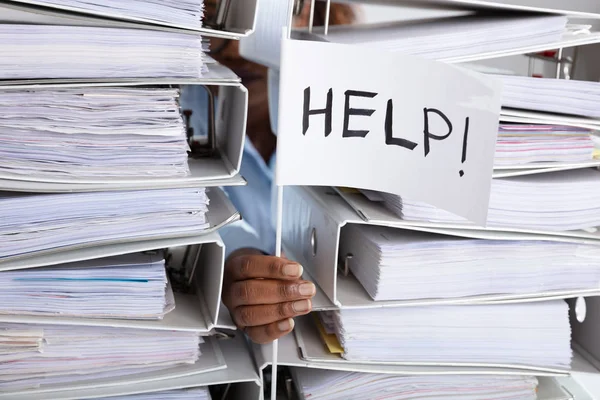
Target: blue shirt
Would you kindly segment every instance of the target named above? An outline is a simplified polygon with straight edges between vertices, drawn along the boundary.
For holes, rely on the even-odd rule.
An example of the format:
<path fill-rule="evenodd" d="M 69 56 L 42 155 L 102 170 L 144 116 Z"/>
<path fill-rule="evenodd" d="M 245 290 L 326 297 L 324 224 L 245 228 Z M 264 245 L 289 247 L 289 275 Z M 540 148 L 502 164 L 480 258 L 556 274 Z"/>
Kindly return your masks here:
<path fill-rule="evenodd" d="M 229 197 L 242 216 L 242 220 L 224 227 L 219 231 L 225 244 L 227 256 L 239 248 L 254 248 L 269 254 L 274 254 L 275 246 L 275 228 L 272 216 L 272 203 L 275 157 L 267 164 L 249 140 L 245 140 L 240 174 L 248 181 L 247 186 L 231 187 L 222 188 Z M 188 109 L 193 110 L 189 123 L 194 130 L 194 136 L 205 136 L 207 132 L 207 124 L 203 113 L 197 110 L 207 110 L 207 93 L 202 87 L 196 86 L 183 87 L 180 101 L 182 109 Z"/>

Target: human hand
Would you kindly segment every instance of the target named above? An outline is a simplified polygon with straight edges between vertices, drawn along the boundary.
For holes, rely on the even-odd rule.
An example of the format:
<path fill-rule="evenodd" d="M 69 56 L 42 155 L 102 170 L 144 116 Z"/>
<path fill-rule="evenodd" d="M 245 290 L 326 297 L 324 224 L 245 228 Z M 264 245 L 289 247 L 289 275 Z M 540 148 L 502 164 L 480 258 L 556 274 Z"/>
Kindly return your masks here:
<path fill-rule="evenodd" d="M 283 258 L 266 256 L 255 250 L 244 249 L 233 253 L 226 261 L 223 294 L 222 298 L 224 303 L 230 311 L 233 319 L 239 329 L 244 330 L 249 337 L 256 343 L 263 344 L 269 343 L 291 332 L 295 326 L 293 318 L 310 312 L 312 308 L 311 298 L 316 294 L 316 288 L 312 282 L 300 280 L 304 269 L 298 264 Z"/>

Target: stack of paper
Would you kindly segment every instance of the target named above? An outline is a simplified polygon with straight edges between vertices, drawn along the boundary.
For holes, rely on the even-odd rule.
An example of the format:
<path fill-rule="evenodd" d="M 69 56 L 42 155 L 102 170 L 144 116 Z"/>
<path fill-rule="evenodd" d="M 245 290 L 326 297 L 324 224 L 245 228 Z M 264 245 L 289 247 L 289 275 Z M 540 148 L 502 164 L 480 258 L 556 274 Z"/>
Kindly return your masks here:
<path fill-rule="evenodd" d="M 0 79 L 87 78 L 160 78 L 164 77 L 185 78 L 200 78 L 205 70 L 202 52 L 208 50 L 202 38 L 197 35 L 148 30 L 72 26 L 0 24 L 0 50 L 4 56 L 0 59 Z"/>
<path fill-rule="evenodd" d="M 201 354 L 200 345 L 204 340 L 195 332 L 102 327 L 33 325 L 0 323 L 0 338 L 3 342 L 0 367 L 0 390 L 6 391 L 52 383 L 69 382 L 75 380 L 100 378 L 112 375 L 117 376 L 136 373 L 146 372 L 181 364 L 190 364 L 196 362 Z"/>
<path fill-rule="evenodd" d="M 331 42 L 365 46 L 428 58 L 441 60 L 472 56 L 481 53 L 500 52 L 520 47 L 552 44 L 560 41 L 567 28 L 568 17 L 560 16 L 526 16 L 520 15 L 482 16 L 470 15 L 457 17 L 421 21 L 399 22 L 359 26 L 349 26 L 331 27 L 327 36 L 322 34 L 321 38 Z"/>
<path fill-rule="evenodd" d="M 164 254 L 138 253 L 103 259 L 93 260 L 42 268 L 0 272 L 0 314 L 43 315 L 54 315 L 74 317 L 144 319 L 151 318 L 159 318 L 174 308 L 174 300 L 171 288 L 167 286 Z"/>
<path fill-rule="evenodd" d="M 502 102 L 504 107 L 580 116 L 594 118 L 600 118 L 600 110 L 597 105 L 600 100 L 600 82 L 594 82 L 559 79 L 546 79 L 520 76 L 500 75 L 494 75 L 504 82 Z"/>
<path fill-rule="evenodd" d="M 569 370 L 571 361 L 570 330 L 567 302 L 561 301 L 538 303 L 458 306 L 440 306 L 366 309 L 347 309 L 323 313 L 327 333 L 335 333 L 344 350 L 343 356 L 347 361 L 359 362 L 400 363 L 422 365 L 448 365 L 453 364 L 528 367 L 555 370 Z"/>
<path fill-rule="evenodd" d="M 153 177 L 180 177 L 189 175 L 188 160 L 188 147 L 184 123 L 179 110 L 179 90 L 172 88 L 89 88 L 50 90 L 20 90 L 0 92 L 0 173 L 15 174 L 27 179 L 47 180 L 52 178 L 83 177 L 87 178 L 110 177 L 148 178 Z"/>
<path fill-rule="evenodd" d="M 131 241 L 146 238 L 191 235 L 201 233 L 209 227 L 205 215 L 208 210 L 208 199 L 205 188 L 192 188 L 188 189 L 152 190 L 116 192 L 53 194 L 45 195 L 26 195 L 11 193 L 0 193 L 0 258 L 83 244 L 129 240 Z"/>
<path fill-rule="evenodd" d="M 66 9 L 70 10 L 96 14 L 115 18 L 123 18 L 148 22 L 180 26 L 198 29 L 202 27 L 202 21 L 204 14 L 204 4 L 203 0 L 164 0 L 160 1 L 144 0 L 105 0 L 101 1 L 83 0 L 36 0 L 32 2 L 39 5 Z"/>
<path fill-rule="evenodd" d="M 503 376 L 499 375 L 463 376 L 442 375 L 434 376 L 404 376 L 338 371 L 321 370 L 306 368 L 294 368 L 292 372 L 297 386 L 304 399 L 317 400 L 370 400 L 378 397 L 374 393 L 381 393 L 381 398 L 402 400 L 417 399 L 496 400 L 533 400 L 537 399 L 536 393 L 538 382 L 534 376 Z"/>
<path fill-rule="evenodd" d="M 489 227 L 551 231 L 562 231 L 588 229 L 600 226 L 600 171 L 592 169 L 567 171 L 493 180 L 487 222 Z M 470 224 L 463 218 L 424 203 L 410 200 L 394 195 L 383 193 L 384 204 L 391 210 L 407 221 Z"/>
<path fill-rule="evenodd" d="M 142 394 L 129 395 L 113 397 L 104 397 L 103 400 L 211 400 L 210 391 L 206 388 L 195 388 L 191 389 L 184 389 Z"/>
<path fill-rule="evenodd" d="M 353 273 L 374 300 L 409 300 L 431 298 L 455 298 L 484 295 L 507 294 L 533 294 L 542 292 L 593 289 L 600 287 L 600 246 L 544 241 L 487 240 L 469 239 L 382 227 L 362 225 L 349 225 L 342 230 L 340 253 L 353 255 L 349 265 Z"/>
<path fill-rule="evenodd" d="M 588 129 L 567 126 L 547 125 L 539 125 L 501 124 L 499 131 L 494 162 L 494 167 L 514 167 L 538 163 L 573 163 L 591 161 L 594 157 L 595 144 L 592 139 L 592 132 Z"/>

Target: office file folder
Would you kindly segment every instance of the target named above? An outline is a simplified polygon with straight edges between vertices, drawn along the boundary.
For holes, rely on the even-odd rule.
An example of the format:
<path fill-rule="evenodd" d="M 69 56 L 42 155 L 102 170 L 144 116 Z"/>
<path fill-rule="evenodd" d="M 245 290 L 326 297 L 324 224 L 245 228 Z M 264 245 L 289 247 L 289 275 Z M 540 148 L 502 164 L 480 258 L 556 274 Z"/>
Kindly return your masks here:
<path fill-rule="evenodd" d="M 224 246 L 220 237 L 216 232 L 201 236 L 177 240 L 131 243 L 125 243 L 119 247 L 107 248 L 114 256 L 127 255 L 132 252 L 149 251 L 171 247 L 166 254 L 170 270 L 185 270 L 189 273 L 184 278 L 187 284 L 185 290 L 181 291 L 175 286 L 173 300 L 173 310 L 160 319 L 124 319 L 120 316 L 107 316 L 103 319 L 92 316 L 46 315 L 38 313 L 31 315 L 0 312 L 0 322 L 24 324 L 63 324 L 77 326 L 103 326 L 160 330 L 161 329 L 175 329 L 198 332 L 204 336 L 214 329 L 228 323 L 221 318 L 221 289 L 223 280 Z M 75 267 L 78 262 L 98 260 L 105 257 L 103 247 L 90 247 L 85 253 L 69 252 L 59 253 L 46 257 L 41 257 L 38 264 L 23 262 L 19 265 L 12 265 L 12 270 L 17 271 L 45 266 L 63 265 L 67 262 L 72 262 Z"/>
<path fill-rule="evenodd" d="M 600 246 L 548 241 L 506 240 L 485 240 L 469 239 L 411 231 L 393 228 L 364 225 L 348 225 L 341 230 L 340 254 L 353 254 L 348 263 L 350 270 L 374 300 L 414 300 L 430 298 L 459 298 L 500 294 L 519 295 L 540 292 L 561 292 L 594 290 L 600 286 Z"/>
<path fill-rule="evenodd" d="M 168 235 L 177 236 L 197 235 L 212 227 L 206 216 L 210 201 L 204 188 L 192 189 L 155 190 L 100 193 L 73 193 L 41 195 L 17 195 L 5 192 L 0 197 L 3 211 L 0 240 L 2 244 L 1 259 L 19 256 L 25 256 L 39 252 L 60 250 L 65 248 L 126 240 L 136 241 Z M 220 189 L 211 188 L 215 193 Z"/>
<path fill-rule="evenodd" d="M 600 112 L 597 108 L 597 103 L 600 98 L 600 83 L 575 80 L 540 78 L 522 76 L 500 75 L 494 75 L 503 82 L 502 107 L 521 109 L 551 113 L 559 113 L 596 119 L 600 118 Z"/>
<path fill-rule="evenodd" d="M 79 78 L 83 79 L 104 78 L 133 78 L 137 77 L 154 78 L 200 78 L 207 72 L 207 61 L 204 54 L 208 49 L 208 42 L 201 37 L 182 33 L 147 30 L 80 26 L 34 25 L 5 23 L 0 25 L 0 48 L 6 55 L 0 62 L 0 79 L 35 79 L 52 78 L 56 79 Z"/>
<path fill-rule="evenodd" d="M 0 314 L 67 316 L 100 318 L 159 319 L 175 308 L 172 286 L 168 283 L 165 254 L 162 250 L 151 253 L 137 253 L 67 264 L 54 265 L 49 267 L 0 272 Z"/>
<path fill-rule="evenodd" d="M 532 376 L 434 376 L 430 377 L 418 376 L 392 376 L 380 374 L 365 374 L 354 372 L 327 371 L 304 368 L 292 368 L 292 375 L 301 399 L 330 400 L 340 400 L 350 398 L 358 400 L 365 400 L 373 398 L 378 393 L 383 393 L 387 396 L 399 399 L 441 398 L 468 399 L 476 399 L 484 397 L 490 400 L 511 398 L 526 400 L 537 400 L 538 379 Z"/>
<path fill-rule="evenodd" d="M 98 80 L 91 82 L 86 82 L 75 80 L 57 82 L 52 80 L 24 81 L 7 81 L 0 83 L 0 90 L 3 95 L 17 94 L 34 96 L 38 89 L 42 94 L 65 90 L 85 93 L 97 90 L 141 90 L 151 87 L 183 87 L 191 85 L 201 85 L 208 89 L 218 87 L 219 94 L 215 105 L 216 115 L 209 125 L 209 137 L 206 146 L 209 153 L 202 155 L 193 154 L 188 158 L 189 174 L 185 176 L 173 177 L 147 176 L 143 179 L 124 176 L 97 176 L 93 177 L 63 176 L 56 174 L 34 175 L 8 170 L 0 171 L 0 186 L 1 190 L 36 192 L 102 191 L 173 188 L 205 186 L 221 186 L 238 185 L 246 183 L 239 174 L 245 137 L 248 91 L 240 84 L 240 79 L 227 68 L 215 63 L 209 76 L 200 80 L 122 80 L 112 81 Z M 181 110 L 183 111 L 197 113 L 210 120 L 210 110 Z M 8 120 L 4 119 L 0 124 L 10 127 Z M 29 151 L 27 147 L 21 146 L 22 151 Z M 31 158 L 32 155 L 24 154 L 23 157 Z"/>
<path fill-rule="evenodd" d="M 597 209 L 598 202 L 594 200 L 599 194 L 596 183 L 600 176 L 600 171 L 593 169 L 580 169 L 502 179 L 493 179 L 486 230 L 492 229 L 515 232 L 536 232 L 547 233 L 554 232 L 559 235 L 571 235 L 583 231 L 596 233 L 600 215 Z M 374 201 L 373 203 L 380 203 L 399 218 L 413 224 L 440 224 L 444 226 L 465 227 L 471 224 L 453 214 L 440 211 L 422 202 L 414 202 L 409 199 L 382 193 L 383 201 Z M 363 213 L 360 196 L 352 191 L 340 190 L 341 195 L 358 211 Z M 375 204 L 372 208 L 380 208 Z"/>
<path fill-rule="evenodd" d="M 161 399 L 168 400 L 211 400 L 210 393 L 207 387 L 195 387 L 197 388 L 171 390 L 165 391 L 155 392 L 147 394 L 134 394 L 130 395 L 105 397 L 105 400 L 154 400 L 152 399 L 161 400 Z"/>
<path fill-rule="evenodd" d="M 332 26 L 325 35 L 323 28 L 317 27 L 310 34 L 304 29 L 294 30 L 294 37 L 303 40 L 314 40 L 348 44 L 357 47 L 372 47 L 395 52 L 423 57 L 449 63 L 463 63 L 495 58 L 539 52 L 556 48 L 565 48 L 592 44 L 600 42 L 600 32 L 593 31 L 592 26 L 569 24 L 566 16 L 540 15 L 476 15 L 470 15 L 412 21 L 400 21 L 371 24 Z"/>
<path fill-rule="evenodd" d="M 325 312 L 321 318 L 327 333 L 333 333 L 339 342 L 343 359 L 359 363 L 454 366 L 459 365 L 478 367 L 487 365 L 502 368 L 518 368 L 562 373 L 571 369 L 570 327 L 567 302 L 555 301 L 520 304 L 512 304 L 437 306 L 410 308 L 388 308 L 345 310 Z"/>
<path fill-rule="evenodd" d="M 461 379 L 501 376 L 508 377 L 531 376 L 533 372 L 527 370 L 485 367 L 473 367 L 455 366 L 450 368 L 435 366 L 414 366 L 373 364 L 359 364 L 340 359 L 338 355 L 331 355 L 325 348 L 317 332 L 310 323 L 313 317 L 308 315 L 296 319 L 296 329 L 293 335 L 289 335 L 280 339 L 278 365 L 311 370 L 315 373 L 327 374 L 328 371 L 365 374 L 382 374 L 386 376 L 410 377 L 415 380 L 419 377 L 430 378 L 457 377 Z M 571 400 L 572 398 L 567 390 L 563 387 L 562 380 L 565 374 L 536 371 L 535 375 L 539 382 L 538 395 L 538 400 Z M 269 365 L 272 358 L 272 345 L 253 345 L 255 355 L 259 367 L 265 368 Z M 330 361 L 306 358 L 307 353 L 315 352 Z M 382 391 L 376 389 L 367 393 L 371 395 L 364 398 L 371 398 Z M 579 360 L 579 355 L 575 352 L 575 361 Z"/>
<path fill-rule="evenodd" d="M 598 11 L 594 4 L 590 3 L 585 0 L 576 0 L 557 7 L 552 6 L 545 0 L 437 0 L 369 0 L 371 4 L 408 6 L 429 7 L 452 10 L 479 11 L 515 11 L 567 15 L 571 17 L 582 18 L 600 18 Z M 348 0 L 352 2 L 361 3 L 364 0 Z"/>
<path fill-rule="evenodd" d="M 115 2 L 116 7 L 111 7 L 109 3 L 97 3 L 81 1 L 23 0 L 3 0 L 0 4 L 0 22 L 70 25 L 81 25 L 105 27 L 118 27 L 188 33 L 189 34 L 204 34 L 210 36 L 231 39 L 237 39 L 250 35 L 254 30 L 256 17 L 258 10 L 258 0 L 220 0 L 224 7 L 218 20 L 205 21 L 202 25 L 194 16 L 182 18 L 181 14 L 177 18 L 170 17 L 168 12 L 158 12 L 153 14 L 152 2 L 138 1 L 128 3 L 138 3 L 138 11 L 118 9 L 119 3 Z M 168 2 L 164 2 L 162 6 L 168 9 Z M 180 3 L 175 6 L 181 7 Z"/>
<path fill-rule="evenodd" d="M 528 293 L 498 294 L 458 298 L 436 298 L 436 293 L 431 293 L 431 298 L 402 301 L 374 301 L 351 272 L 354 255 L 341 248 L 341 236 L 347 227 L 368 225 L 395 228 L 406 232 L 417 231 L 471 239 L 510 241 L 521 240 L 595 245 L 600 245 L 600 237 L 597 233 L 581 231 L 543 233 L 538 231 L 468 228 L 450 224 L 416 223 L 404 221 L 377 202 L 370 202 L 363 194 L 340 191 L 343 197 L 333 189 L 318 187 L 290 187 L 285 190 L 285 216 L 283 223 L 283 242 L 286 255 L 302 264 L 309 279 L 313 279 L 324 293 L 329 301 L 319 297 L 318 309 L 330 309 L 336 307 L 345 309 L 452 304 L 519 302 L 538 301 L 548 299 L 599 295 L 598 287 L 593 284 L 579 290 L 534 290 Z"/>
<path fill-rule="evenodd" d="M 262 389 L 262 382 L 259 378 L 259 374 L 245 339 L 241 334 L 237 333 L 233 339 L 209 339 L 215 346 L 215 359 L 220 360 L 220 367 L 210 369 L 207 362 L 205 366 L 201 365 L 202 357 L 196 365 L 182 366 L 152 373 L 124 376 L 117 379 L 109 379 L 68 383 L 6 393 L 0 393 L 0 399 L 29 400 L 41 400 L 51 398 L 55 400 L 70 400 L 93 399 L 110 396 L 123 396 L 189 388 L 205 387 L 211 385 L 233 384 L 229 392 L 232 400 L 259 400 Z"/>
<path fill-rule="evenodd" d="M 599 146 L 595 141 L 597 131 L 586 128 L 564 125 L 527 123 L 529 124 L 511 123 L 501 123 L 497 142 L 494 166 L 494 178 L 502 178 L 562 171 L 600 166 L 600 158 L 597 153 Z"/>

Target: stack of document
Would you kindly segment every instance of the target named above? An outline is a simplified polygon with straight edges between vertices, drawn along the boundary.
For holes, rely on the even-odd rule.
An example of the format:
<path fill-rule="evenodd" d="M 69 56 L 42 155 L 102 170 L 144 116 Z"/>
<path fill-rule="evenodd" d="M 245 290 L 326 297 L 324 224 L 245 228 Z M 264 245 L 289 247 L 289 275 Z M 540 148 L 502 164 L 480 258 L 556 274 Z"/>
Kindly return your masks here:
<path fill-rule="evenodd" d="M 594 157 L 595 145 L 592 138 L 592 132 L 588 129 L 567 126 L 547 125 L 539 125 L 501 124 L 499 130 L 494 161 L 494 167 L 511 167 L 539 163 L 573 163 L 591 161 Z"/>
<path fill-rule="evenodd" d="M 32 3 L 39 5 L 87 13 L 114 18 L 121 18 L 139 21 L 193 28 L 198 29 L 202 27 L 202 21 L 204 14 L 204 0 L 164 0 L 160 1 L 144 0 L 105 0 L 101 1 L 79 0 L 43 0 L 27 1 L 17 0 L 27 4 Z"/>
<path fill-rule="evenodd" d="M 25 179 L 80 178 L 124 177 L 133 178 L 168 177 L 181 177 L 189 175 L 188 162 L 188 147 L 184 123 L 178 105 L 179 89 L 169 88 L 107 88 L 90 87 L 78 89 L 50 90 L 14 90 L 0 92 L 0 173 L 15 174 Z"/>
<path fill-rule="evenodd" d="M 335 333 L 344 351 L 343 356 L 346 360 L 357 362 L 399 363 L 422 365 L 449 365 L 453 364 L 526 367 L 553 370 L 569 370 L 571 361 L 570 328 L 567 302 L 562 301 L 537 303 L 457 306 L 439 306 L 365 309 L 346 309 L 325 313 L 327 317 L 323 321 L 328 333 Z"/>
<path fill-rule="evenodd" d="M 342 230 L 340 249 L 341 253 L 354 255 L 349 263 L 353 273 L 374 300 L 409 300 L 431 298 L 456 298 L 485 295 L 508 294 L 533 294 L 542 292 L 593 289 L 600 287 L 600 246 L 544 241 L 486 240 L 468 239 L 375 226 L 359 225 L 349 225 Z"/>
<path fill-rule="evenodd" d="M 142 394 L 129 395 L 113 397 L 103 397 L 102 400 L 212 400 L 208 388 L 194 388 L 192 389 L 184 389 Z"/>
<path fill-rule="evenodd" d="M 502 103 L 504 107 L 580 116 L 594 118 L 600 118 L 600 110 L 597 105 L 600 100 L 600 82 L 594 82 L 559 79 L 548 79 L 520 76 L 494 75 L 503 81 L 503 90 Z"/>
<path fill-rule="evenodd" d="M 41 315 L 98 318 L 157 319 L 174 308 L 174 300 L 171 288 L 167 286 L 164 254 L 138 253 L 115 257 L 65 264 L 51 267 L 0 272 L 0 314 Z"/>
<path fill-rule="evenodd" d="M 589 229 L 600 226 L 600 171 L 593 169 L 582 169 L 510 178 L 494 179 L 492 184 L 487 223 L 489 227 L 516 229 L 527 229 L 547 231 L 563 231 Z M 407 221 L 470 224 L 465 219 L 422 202 L 413 201 L 386 193 L 381 193 L 385 206 Z"/>
<path fill-rule="evenodd" d="M 39 385 L 105 377 L 146 372 L 182 364 L 194 364 L 201 355 L 200 345 L 204 340 L 195 332 L 102 327 L 16 324 L 0 323 L 0 338 L 3 342 L 0 367 L 0 391 L 13 390 L 19 388 L 37 387 Z"/>
<path fill-rule="evenodd" d="M 128 240 L 132 241 L 160 237 L 170 237 L 200 234 L 209 227 L 206 217 L 209 201 L 204 187 L 184 189 L 150 190 L 115 192 L 32 195 L 0 192 L 0 258 L 78 245 Z"/>
<path fill-rule="evenodd" d="M 569 29 L 567 25 L 568 19 L 564 16 L 528 16 L 518 15 L 482 16 L 470 15 L 464 16 L 423 21 L 398 22 L 357 26 L 347 26 L 331 27 L 327 35 L 322 35 L 321 38 L 331 42 L 365 46 L 438 60 L 457 59 L 485 53 L 500 52 L 522 47 L 537 46 L 558 43 Z"/>
<path fill-rule="evenodd" d="M 203 54 L 207 47 L 202 38 L 196 35 L 149 30 L 72 26 L 3 24 L 0 27 L 0 50 L 4 56 L 0 59 L 0 79 L 7 79 L 80 78 L 85 79 L 146 78 L 200 78 L 206 69 Z"/>
<path fill-rule="evenodd" d="M 378 397 L 374 393 L 381 393 L 381 398 L 392 399 L 419 399 L 502 400 L 533 400 L 537 399 L 536 393 L 538 382 L 536 378 L 532 376 L 475 375 L 471 376 L 449 375 L 425 376 L 403 376 L 340 371 L 321 370 L 306 368 L 294 368 L 292 372 L 297 388 L 304 399 L 317 400 L 370 400 Z"/>

